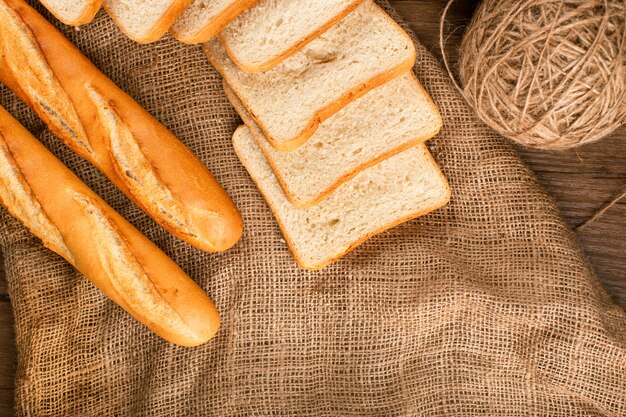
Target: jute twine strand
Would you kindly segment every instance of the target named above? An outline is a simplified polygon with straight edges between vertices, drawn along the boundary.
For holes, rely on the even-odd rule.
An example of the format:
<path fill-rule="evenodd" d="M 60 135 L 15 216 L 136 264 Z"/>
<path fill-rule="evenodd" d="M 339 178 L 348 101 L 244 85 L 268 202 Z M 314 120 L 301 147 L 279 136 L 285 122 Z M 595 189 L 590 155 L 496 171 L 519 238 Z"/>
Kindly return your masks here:
<path fill-rule="evenodd" d="M 484 122 L 501 134 L 526 146 L 548 149 L 563 149 L 598 140 L 608 134 L 626 121 L 626 57 L 625 1 L 621 0 L 483 0 L 467 29 L 461 45 L 458 72 L 463 95 Z M 441 20 L 440 43 L 445 58 L 443 28 L 446 12 Z"/>
<path fill-rule="evenodd" d="M 616 191 L 611 200 L 595 212 L 591 217 L 586 220 L 581 224 L 573 230 L 578 233 L 584 230 L 588 226 L 596 222 L 600 218 L 609 210 L 623 199 L 626 198 L 626 184 Z"/>

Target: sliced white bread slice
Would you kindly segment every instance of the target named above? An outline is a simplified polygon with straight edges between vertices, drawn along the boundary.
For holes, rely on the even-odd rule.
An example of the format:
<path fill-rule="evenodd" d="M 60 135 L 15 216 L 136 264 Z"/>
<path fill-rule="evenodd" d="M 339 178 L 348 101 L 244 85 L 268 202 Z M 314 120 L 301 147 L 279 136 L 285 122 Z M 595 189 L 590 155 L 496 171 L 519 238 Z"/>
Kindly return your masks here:
<path fill-rule="evenodd" d="M 307 269 L 319 269 L 338 259 L 373 235 L 436 209 L 446 204 L 450 196 L 450 191 L 446 180 L 424 144 L 413 147 L 363 171 L 342 185 L 325 200 L 309 208 L 299 208 L 289 203 L 261 150 L 247 127 L 243 126 L 238 128 L 233 137 L 235 151 L 257 186 L 277 220 L 290 250 L 301 267 Z"/>
<path fill-rule="evenodd" d="M 174 25 L 170 28 L 170 32 L 179 40 L 183 42 L 192 44 L 205 42 L 221 31 L 227 25 L 240 14 L 254 4 L 258 0 L 194 0 L 178 19 Z"/>
<path fill-rule="evenodd" d="M 55 17 L 65 24 L 73 26 L 79 26 L 91 22 L 98 11 L 101 8 L 103 0 L 81 0 L 77 1 L 73 0 L 39 0 Z"/>
<path fill-rule="evenodd" d="M 359 5 L 364 0 L 260 0 L 257 4 L 243 13 L 227 26 L 219 35 L 225 48 L 233 61 L 243 70 L 249 72 L 265 71 L 275 66 L 327 30 Z"/>
<path fill-rule="evenodd" d="M 220 42 L 215 38 L 205 44 L 205 50 L 212 64 L 218 69 L 274 147 L 283 150 L 295 149 L 311 137 L 321 122 L 327 119 L 360 96 L 409 70 L 415 62 L 415 48 L 410 38 L 386 13 L 371 1 L 367 1 L 318 38 L 271 70 L 257 73 L 247 73 L 240 70 L 229 58 Z"/>
<path fill-rule="evenodd" d="M 342 183 L 358 174 L 362 170 L 411 147 L 423 142 L 437 134 L 441 127 L 442 121 L 437 108 L 414 74 L 410 71 L 359 98 L 325 121 L 306 143 L 293 151 L 285 152 L 274 149 L 229 86 L 224 82 L 226 95 L 251 131 L 269 163 L 290 202 L 298 207 L 308 207 L 317 203 L 326 197 Z"/>
<path fill-rule="evenodd" d="M 104 0 L 104 7 L 108 13 L 123 33 L 133 40 L 140 43 L 149 43 L 160 39 L 169 29 L 175 22 L 192 0 Z"/>

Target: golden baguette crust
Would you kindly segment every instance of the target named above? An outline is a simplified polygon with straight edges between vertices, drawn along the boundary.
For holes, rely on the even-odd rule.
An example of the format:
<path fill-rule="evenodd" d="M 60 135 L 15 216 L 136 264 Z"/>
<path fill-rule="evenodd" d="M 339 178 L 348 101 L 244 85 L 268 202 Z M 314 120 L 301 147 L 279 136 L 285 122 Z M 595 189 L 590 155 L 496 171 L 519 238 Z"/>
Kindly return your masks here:
<path fill-rule="evenodd" d="M 0 14 L 3 23 L 0 27 L 0 37 L 3 67 L 2 72 L 16 73 L 14 90 L 17 94 L 32 98 L 30 103 L 37 113 L 47 115 L 50 130 L 64 141 L 67 146 L 84 157 L 94 154 L 85 131 L 74 106 L 68 95 L 52 72 L 39 45 L 32 35 L 30 30 L 23 20 L 14 18 L 15 12 L 5 3 L 0 1 Z"/>
<path fill-rule="evenodd" d="M 90 0 L 89 4 L 85 7 L 82 14 L 73 20 L 67 19 L 63 16 L 55 12 L 55 8 L 46 0 L 40 0 L 41 3 L 58 19 L 65 24 L 73 26 L 78 26 L 86 24 L 91 22 L 103 4 L 103 0 Z"/>
<path fill-rule="evenodd" d="M 73 264 L 75 260 L 56 226 L 49 219 L 21 172 L 8 146 L 4 135 L 0 131 L 0 203 L 15 217 L 19 220 L 35 235 L 40 237 L 44 246 L 55 252 Z"/>
<path fill-rule="evenodd" d="M 23 193 L 19 188 L 7 191 L 21 198 L 21 203 L 39 207 L 48 227 L 58 231 L 67 250 L 59 250 L 53 246 L 48 246 L 64 257 L 109 297 L 134 317 L 164 339 L 184 346 L 195 346 L 205 342 L 215 335 L 219 327 L 219 315 L 214 305 L 198 285 L 194 282 L 171 260 L 157 247 L 110 207 L 83 183 L 8 113 L 0 106 L 0 140 L 10 154 L 13 167 L 19 174 L 30 193 Z M 29 227 L 32 232 L 46 243 L 55 238 L 48 229 Z M 16 203 L 3 199 L 3 203 L 12 214 L 18 212 Z M 16 217 L 26 223 L 33 219 L 28 215 Z"/>
<path fill-rule="evenodd" d="M 224 79 L 223 83 L 226 96 L 240 116 L 245 125 L 250 129 L 251 133 L 272 169 L 289 202 L 295 206 L 303 208 L 311 207 L 323 200 L 335 191 L 339 186 L 353 178 L 362 171 L 381 162 L 386 159 L 426 141 L 439 133 L 442 123 L 439 115 L 439 122 L 435 127 L 433 131 L 428 134 L 416 137 L 367 161 L 340 176 L 336 181 L 312 199 L 307 201 L 300 198 L 294 194 L 285 181 L 284 174 L 278 166 L 273 154 L 269 152 L 266 144 L 267 140 L 263 133 L 243 105 L 228 83 Z M 423 89 L 414 73 L 411 71 L 412 79 L 420 89 Z M 425 94 L 433 109 L 438 109 L 428 94 Z"/>
<path fill-rule="evenodd" d="M 299 40 L 290 48 L 284 52 L 278 55 L 274 58 L 260 64 L 253 64 L 242 61 L 233 51 L 229 44 L 228 40 L 220 33 L 217 35 L 229 56 L 239 68 L 246 72 L 261 72 L 271 69 L 300 50 L 309 43 L 321 35 L 333 26 L 340 20 L 351 12 L 365 0 L 353 0 L 351 4 L 340 13 L 320 27 L 306 36 Z"/>
<path fill-rule="evenodd" d="M 255 113 L 251 105 L 234 82 L 228 76 L 228 72 L 220 59 L 216 59 L 207 42 L 201 46 L 211 63 L 222 76 L 237 95 L 244 106 L 273 147 L 282 151 L 292 151 L 306 142 L 315 132 L 321 123 L 335 114 L 349 103 L 356 99 L 361 97 L 373 89 L 378 87 L 412 69 L 416 60 L 416 51 L 413 46 L 413 42 L 407 33 L 376 3 L 372 3 L 374 8 L 378 9 L 389 23 L 400 29 L 402 36 L 406 38 L 412 47 L 410 58 L 395 67 L 376 75 L 368 80 L 355 86 L 334 101 L 316 111 L 306 126 L 296 135 L 292 139 L 285 141 L 280 141 L 273 138 L 267 127 Z M 219 44 L 224 47 L 220 40 Z"/>
<path fill-rule="evenodd" d="M 170 29 L 170 33 L 178 40 L 184 43 L 193 44 L 203 43 L 207 41 L 217 34 L 240 14 L 259 0 L 238 0 L 232 4 L 218 16 L 209 22 L 205 27 L 193 34 L 184 33 L 176 29 L 176 23 Z"/>
<path fill-rule="evenodd" d="M 166 229 L 178 237 L 205 251 L 223 251 L 233 246 L 242 234 L 243 224 L 240 214 L 232 201 L 203 163 L 196 158 L 174 135 L 104 75 L 68 40 L 41 16 L 21 0 L 0 0 L 0 9 L 15 25 L 1 25 L 3 38 L 0 42 L 0 79 L 37 112 L 55 134 L 59 136 L 78 153 L 97 167 L 131 199 Z M 136 171 L 120 170 L 120 158 L 115 158 L 110 145 L 112 135 L 122 132 L 127 146 L 121 152 L 135 152 L 124 156 L 130 160 L 140 156 Z M 159 186 L 164 193 L 170 195 L 179 211 L 163 211 L 152 194 L 154 189 L 142 173 L 158 173 Z M 15 50 L 15 42 L 3 40 L 11 37 L 27 37 L 20 44 L 30 45 L 33 52 L 26 56 Z M 21 74 L 11 70 L 24 61 L 33 62 Z M 23 81 L 33 77 L 31 67 L 36 68 L 36 74 L 47 82 Z M 182 213 L 183 218 L 172 218 L 172 213 Z M 75 124 L 74 113 L 79 118 Z M 51 85 L 58 87 L 52 92 Z"/>
<path fill-rule="evenodd" d="M 122 32 L 131 39 L 136 42 L 144 44 L 154 42 L 162 38 L 163 36 L 175 22 L 178 18 L 191 3 L 194 0 L 176 0 L 169 7 L 159 20 L 157 25 L 152 28 L 149 32 L 142 36 L 137 37 L 125 30 L 124 25 L 116 15 L 111 12 L 106 2 L 104 4 L 104 8 L 120 30 Z"/>

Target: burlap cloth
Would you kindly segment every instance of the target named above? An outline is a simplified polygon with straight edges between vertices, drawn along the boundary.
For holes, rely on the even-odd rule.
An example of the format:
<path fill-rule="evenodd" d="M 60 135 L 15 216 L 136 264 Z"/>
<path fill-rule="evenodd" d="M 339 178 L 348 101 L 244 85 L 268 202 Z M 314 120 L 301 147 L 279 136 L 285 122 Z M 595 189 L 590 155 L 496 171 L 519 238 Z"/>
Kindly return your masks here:
<path fill-rule="evenodd" d="M 265 203 L 233 152 L 230 137 L 240 121 L 222 93 L 220 79 L 197 47 L 183 46 L 169 37 L 155 44 L 140 47 L 123 37 L 102 12 L 94 23 L 78 30 L 66 27 L 61 29 L 109 76 L 181 138 L 210 168 L 238 204 L 245 220 L 246 232 L 235 248 L 223 254 L 205 254 L 173 238 L 134 206 L 97 171 L 65 149 L 30 111 L 6 89 L 0 91 L 1 102 L 92 188 L 164 250 L 210 293 L 222 314 L 222 328 L 215 340 L 199 348 L 182 348 L 164 342 L 129 317 L 59 257 L 48 251 L 4 210 L 0 211 L 1 243 L 16 322 L 18 360 L 16 398 L 19 416 L 409 416 L 474 415 L 626 416 L 626 314 L 609 299 L 552 202 L 507 143 L 476 120 L 429 52 L 419 45 L 416 72 L 441 109 L 445 122 L 443 132 L 431 143 L 433 152 L 448 178 L 455 195 L 448 207 L 375 237 L 341 261 L 320 272 L 304 272 L 296 266 Z"/>

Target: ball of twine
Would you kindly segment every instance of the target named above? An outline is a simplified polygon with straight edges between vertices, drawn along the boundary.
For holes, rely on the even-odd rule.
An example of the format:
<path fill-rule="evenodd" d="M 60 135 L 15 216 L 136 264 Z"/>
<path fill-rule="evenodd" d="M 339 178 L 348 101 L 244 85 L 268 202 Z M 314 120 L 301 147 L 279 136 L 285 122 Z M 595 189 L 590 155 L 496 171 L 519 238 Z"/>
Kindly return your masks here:
<path fill-rule="evenodd" d="M 626 1 L 620 0 L 483 0 L 466 31 L 460 50 L 459 71 L 463 94 L 482 120 L 501 134 L 527 146 L 548 149 L 564 149 L 597 140 L 608 134 L 626 121 Z"/>

